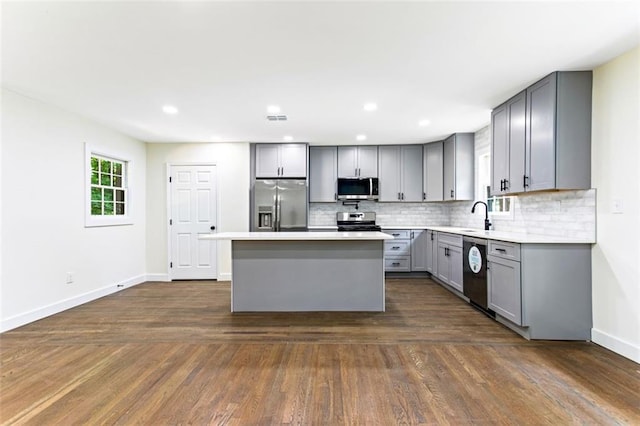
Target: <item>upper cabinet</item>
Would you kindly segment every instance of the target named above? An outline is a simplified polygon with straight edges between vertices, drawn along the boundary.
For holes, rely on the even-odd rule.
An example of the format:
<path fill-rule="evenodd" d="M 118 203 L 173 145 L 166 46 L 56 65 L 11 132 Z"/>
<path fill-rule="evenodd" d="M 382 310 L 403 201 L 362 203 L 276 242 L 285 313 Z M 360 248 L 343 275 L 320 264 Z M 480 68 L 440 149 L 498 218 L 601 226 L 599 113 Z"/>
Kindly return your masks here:
<path fill-rule="evenodd" d="M 424 172 L 423 176 L 424 180 L 423 185 L 424 190 L 423 199 L 426 201 L 443 201 L 443 147 L 443 141 L 429 143 L 424 145 Z"/>
<path fill-rule="evenodd" d="M 378 146 L 338 146 L 338 177 L 378 177 Z"/>
<path fill-rule="evenodd" d="M 309 202 L 332 202 L 336 200 L 337 160 L 337 147 L 333 146 L 310 146 L 309 151 Z"/>
<path fill-rule="evenodd" d="M 306 144 L 256 144 L 256 178 L 305 178 L 307 175 L 307 148 Z"/>
<path fill-rule="evenodd" d="M 500 194 L 559 189 L 588 189 L 591 185 L 591 111 L 592 71 L 572 72 L 555 72 L 542 79 L 494 110 L 492 114 L 492 194 Z"/>
<path fill-rule="evenodd" d="M 491 127 L 492 141 L 492 167 L 491 190 L 492 195 L 501 195 L 509 193 L 524 191 L 525 161 L 525 131 L 526 109 L 526 91 L 523 91 L 492 111 Z"/>
<path fill-rule="evenodd" d="M 397 145 L 395 146 L 380 146 L 378 149 L 378 159 L 379 185 L 380 196 L 379 201 L 384 202 L 413 202 L 422 201 L 423 197 L 422 179 L 423 173 L 423 149 L 422 145 Z"/>
<path fill-rule="evenodd" d="M 443 151 L 443 179 L 444 201 L 463 200 L 474 200 L 474 137 L 473 133 L 456 133 L 447 138 L 444 142 Z"/>

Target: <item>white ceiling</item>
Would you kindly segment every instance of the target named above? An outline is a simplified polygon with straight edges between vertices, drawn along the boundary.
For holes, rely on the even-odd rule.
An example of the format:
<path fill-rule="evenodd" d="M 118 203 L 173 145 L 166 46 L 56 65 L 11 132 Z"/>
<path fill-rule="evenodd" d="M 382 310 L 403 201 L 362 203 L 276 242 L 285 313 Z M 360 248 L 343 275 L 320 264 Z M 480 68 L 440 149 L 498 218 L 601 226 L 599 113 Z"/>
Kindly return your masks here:
<path fill-rule="evenodd" d="M 286 134 L 310 144 L 354 144 L 356 134 L 367 134 L 369 144 L 417 143 L 438 140 L 454 132 L 476 131 L 490 122 L 490 109 L 553 70 L 592 69 L 639 44 L 640 35 L 640 3 L 635 1 L 507 2 L 180 2 L 2 2 L 2 87 L 86 116 L 133 137 L 147 142 L 209 142 L 215 134 L 225 141 L 280 142 Z M 267 122 L 266 106 L 276 103 L 289 118 L 288 122 Z M 161 111 L 164 104 L 176 105 L 180 114 L 169 116 Z M 364 102 L 377 102 L 377 112 L 363 112 Z M 430 119 L 429 127 L 417 126 L 420 119 Z"/>

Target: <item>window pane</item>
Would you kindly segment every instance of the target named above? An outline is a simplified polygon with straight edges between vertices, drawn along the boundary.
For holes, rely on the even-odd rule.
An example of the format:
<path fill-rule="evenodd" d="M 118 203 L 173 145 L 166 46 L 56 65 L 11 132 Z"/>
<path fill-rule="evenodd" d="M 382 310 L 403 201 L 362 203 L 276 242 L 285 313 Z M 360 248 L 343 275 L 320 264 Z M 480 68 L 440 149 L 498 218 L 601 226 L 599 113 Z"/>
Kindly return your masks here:
<path fill-rule="evenodd" d="M 91 204 L 91 215 L 102 215 L 102 203 L 99 201 L 92 201 Z"/>
<path fill-rule="evenodd" d="M 113 201 L 114 199 L 114 190 L 112 189 L 106 189 L 105 187 L 104 192 L 104 200 L 107 201 Z"/>
<path fill-rule="evenodd" d="M 99 160 L 95 157 L 91 157 L 91 167 L 92 171 L 99 171 Z"/>
<path fill-rule="evenodd" d="M 125 191 L 123 190 L 116 190 L 116 201 L 120 202 L 124 202 L 125 200 Z"/>
<path fill-rule="evenodd" d="M 114 203 L 112 202 L 105 202 L 104 205 L 104 215 L 113 215 L 114 213 Z"/>
<path fill-rule="evenodd" d="M 114 176 L 113 179 L 113 186 L 116 187 L 122 187 L 122 177 L 118 176 Z"/>
<path fill-rule="evenodd" d="M 97 187 L 91 187 L 91 200 L 95 200 L 99 201 L 102 200 L 102 192 L 101 188 Z"/>
<path fill-rule="evenodd" d="M 92 185 L 96 185 L 99 184 L 99 173 L 97 172 L 92 172 L 91 179 L 91 183 Z"/>
<path fill-rule="evenodd" d="M 111 173 L 111 162 L 107 160 L 101 160 L 101 171 L 104 173 Z"/>
<path fill-rule="evenodd" d="M 111 186 L 111 176 L 108 174 L 101 174 L 101 180 L 100 184 L 106 186 Z"/>
<path fill-rule="evenodd" d="M 116 215 L 124 215 L 125 209 L 124 203 L 117 203 L 115 204 L 116 208 Z"/>
<path fill-rule="evenodd" d="M 113 163 L 113 174 L 116 175 L 121 176 L 122 174 L 122 164 L 120 163 Z"/>

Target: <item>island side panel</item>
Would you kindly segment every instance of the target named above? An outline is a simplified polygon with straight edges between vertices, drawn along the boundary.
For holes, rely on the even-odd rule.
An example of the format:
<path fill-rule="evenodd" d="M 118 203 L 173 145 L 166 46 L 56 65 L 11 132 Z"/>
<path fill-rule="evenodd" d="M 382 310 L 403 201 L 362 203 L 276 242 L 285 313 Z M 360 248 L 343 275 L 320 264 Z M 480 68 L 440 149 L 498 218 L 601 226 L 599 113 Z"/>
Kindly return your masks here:
<path fill-rule="evenodd" d="M 383 240 L 283 241 L 245 241 L 233 240 L 232 245 L 232 312 L 253 311 L 384 311 L 384 277 Z"/>

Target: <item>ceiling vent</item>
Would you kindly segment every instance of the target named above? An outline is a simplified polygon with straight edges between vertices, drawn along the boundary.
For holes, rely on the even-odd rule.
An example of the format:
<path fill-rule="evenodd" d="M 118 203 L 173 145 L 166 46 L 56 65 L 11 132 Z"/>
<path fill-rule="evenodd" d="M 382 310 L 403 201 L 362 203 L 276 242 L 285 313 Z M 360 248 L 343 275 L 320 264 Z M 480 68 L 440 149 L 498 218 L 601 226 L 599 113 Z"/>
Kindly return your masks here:
<path fill-rule="evenodd" d="M 269 115 L 266 117 L 268 121 L 287 121 L 287 116 L 285 115 Z"/>

